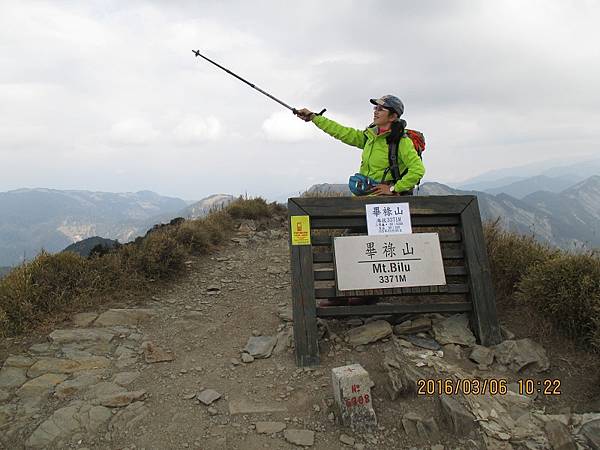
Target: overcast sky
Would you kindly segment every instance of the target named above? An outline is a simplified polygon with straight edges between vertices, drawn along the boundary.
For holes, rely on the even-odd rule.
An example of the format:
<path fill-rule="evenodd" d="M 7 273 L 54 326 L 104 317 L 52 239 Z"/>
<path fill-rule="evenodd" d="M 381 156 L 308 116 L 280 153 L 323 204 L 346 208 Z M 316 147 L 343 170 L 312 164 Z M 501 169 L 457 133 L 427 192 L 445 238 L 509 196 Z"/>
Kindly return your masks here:
<path fill-rule="evenodd" d="M 276 197 L 300 192 L 317 182 L 344 183 L 359 167 L 360 151 L 324 135 L 313 124 L 301 122 L 286 109 L 191 53 L 195 48 L 289 104 L 316 110 L 327 108 L 327 116 L 347 126 L 363 129 L 372 120 L 372 108 L 367 99 L 390 93 L 402 98 L 409 127 L 423 131 L 427 140 L 425 180 L 452 184 L 493 169 L 558 158 L 581 159 L 597 154 L 600 131 L 600 5 L 598 1 L 532 0 L 502 1 L 228 1 L 0 1 L 0 191 L 29 187 L 96 190 L 115 192 L 147 190 L 194 200 L 216 192 Z"/>

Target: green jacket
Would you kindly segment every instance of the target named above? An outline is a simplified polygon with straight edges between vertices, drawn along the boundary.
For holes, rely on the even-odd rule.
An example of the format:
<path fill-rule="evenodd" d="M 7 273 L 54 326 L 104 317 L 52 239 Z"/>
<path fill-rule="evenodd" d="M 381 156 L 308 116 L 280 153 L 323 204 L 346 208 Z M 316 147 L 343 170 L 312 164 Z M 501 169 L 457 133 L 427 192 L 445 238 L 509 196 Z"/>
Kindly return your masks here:
<path fill-rule="evenodd" d="M 392 175 L 389 170 L 384 180 L 382 180 L 384 172 L 389 166 L 388 155 L 389 151 L 386 139 L 388 132 L 377 135 L 377 126 L 361 130 L 343 126 L 323 116 L 317 115 L 311 120 L 315 125 L 333 137 L 347 144 L 363 149 L 359 174 L 367 176 L 378 181 L 384 181 L 392 180 Z M 424 166 L 415 149 L 411 139 L 405 136 L 400 141 L 398 148 L 398 163 L 400 175 L 408 168 L 407 174 L 395 184 L 395 192 L 401 192 L 412 189 L 421 179 L 425 172 Z"/>

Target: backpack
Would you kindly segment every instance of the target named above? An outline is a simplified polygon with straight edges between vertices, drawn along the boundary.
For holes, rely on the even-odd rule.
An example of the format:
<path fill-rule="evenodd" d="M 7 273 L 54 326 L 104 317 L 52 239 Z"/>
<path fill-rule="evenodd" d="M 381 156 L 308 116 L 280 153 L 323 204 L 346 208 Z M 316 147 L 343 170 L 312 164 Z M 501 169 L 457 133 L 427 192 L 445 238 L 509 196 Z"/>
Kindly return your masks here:
<path fill-rule="evenodd" d="M 389 170 L 392 175 L 394 184 L 408 173 L 408 168 L 401 174 L 399 173 L 398 160 L 397 156 L 398 154 L 398 148 L 399 142 L 393 142 L 388 144 L 389 151 L 388 158 L 390 166 L 384 171 L 383 180 Z M 422 153 L 425 149 L 425 139 L 423 134 L 417 130 L 406 129 L 403 137 L 405 136 L 410 138 L 419 157 L 422 159 Z M 419 185 L 420 181 L 416 184 Z"/>

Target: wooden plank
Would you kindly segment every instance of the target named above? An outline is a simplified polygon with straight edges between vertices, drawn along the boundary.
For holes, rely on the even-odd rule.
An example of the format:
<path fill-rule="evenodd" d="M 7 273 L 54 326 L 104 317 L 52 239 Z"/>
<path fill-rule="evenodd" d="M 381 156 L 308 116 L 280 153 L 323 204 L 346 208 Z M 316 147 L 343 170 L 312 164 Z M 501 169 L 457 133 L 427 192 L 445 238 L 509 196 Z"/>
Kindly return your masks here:
<path fill-rule="evenodd" d="M 461 219 L 463 226 L 466 265 L 469 273 L 469 282 L 472 294 L 473 312 L 471 316 L 471 325 L 481 344 L 485 346 L 495 345 L 502 341 L 501 332 L 497 317 L 495 298 L 486 248 L 484 238 L 477 198 L 473 196 L 473 199 L 461 214 Z"/>
<path fill-rule="evenodd" d="M 294 202 L 312 217 L 332 217 L 337 218 L 347 216 L 365 215 L 365 205 L 370 204 L 401 203 L 409 203 L 411 215 L 423 215 L 452 214 L 459 215 L 469 203 L 473 196 L 464 196 L 452 195 L 450 196 L 419 196 L 385 197 L 381 196 L 373 197 L 305 197 L 293 198 Z"/>
<path fill-rule="evenodd" d="M 439 232 L 439 238 L 441 243 L 457 243 L 462 241 L 462 237 L 460 232 Z M 318 235 L 311 237 L 311 245 L 320 247 L 333 245 L 333 237 L 324 235 Z"/>
<path fill-rule="evenodd" d="M 349 228 L 364 229 L 366 233 L 366 218 L 363 212 L 363 216 L 343 217 L 323 217 L 319 216 L 312 218 L 311 216 L 311 228 L 316 229 L 342 229 Z M 460 219 L 458 215 L 454 216 L 411 216 L 411 223 L 413 227 L 424 226 L 455 226 L 460 224 Z"/>
<path fill-rule="evenodd" d="M 465 294 L 470 292 L 470 288 L 468 284 L 448 284 L 448 285 L 438 287 L 444 292 L 432 293 L 427 295 L 450 294 Z M 334 298 L 338 296 L 335 287 L 322 287 L 314 289 L 315 294 L 315 298 L 319 299 L 330 298 Z M 420 287 L 408 287 L 402 288 L 406 291 L 400 295 L 417 295 L 421 294 Z M 384 293 L 392 293 L 393 287 L 388 289 L 383 289 Z M 361 295 L 374 295 L 372 294 L 362 294 L 365 290 L 361 292 Z M 347 291 L 339 291 L 343 293 Z"/>
<path fill-rule="evenodd" d="M 316 301 L 314 295 L 312 245 L 292 245 L 290 232 L 290 257 L 293 307 L 293 327 L 295 344 L 296 360 L 297 365 L 302 367 L 319 365 L 318 337 L 316 319 Z M 288 227 L 291 223 L 289 217 L 297 215 L 306 215 L 306 212 L 291 200 L 288 203 Z"/>
<path fill-rule="evenodd" d="M 464 251 L 461 249 L 446 249 L 442 246 L 442 258 L 446 260 L 459 260 L 464 258 Z M 319 252 L 313 254 L 313 263 L 332 263 L 334 260 L 332 252 Z"/>
<path fill-rule="evenodd" d="M 416 313 L 425 313 L 464 312 L 468 312 L 472 310 L 472 305 L 468 302 L 462 302 L 458 303 L 439 303 L 401 304 L 397 304 L 353 306 L 345 306 L 317 307 L 317 317 L 329 317 L 352 316 L 357 315 L 361 316 L 376 315 Z"/>

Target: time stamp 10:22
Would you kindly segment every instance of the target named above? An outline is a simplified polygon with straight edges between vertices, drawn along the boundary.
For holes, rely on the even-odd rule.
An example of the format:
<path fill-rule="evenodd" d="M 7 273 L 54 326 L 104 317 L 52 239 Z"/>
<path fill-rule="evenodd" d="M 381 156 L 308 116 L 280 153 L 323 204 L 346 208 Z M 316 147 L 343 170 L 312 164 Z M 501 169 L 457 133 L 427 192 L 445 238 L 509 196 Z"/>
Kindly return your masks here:
<path fill-rule="evenodd" d="M 492 395 L 505 395 L 508 391 L 508 379 L 488 379 L 466 378 L 464 379 L 417 379 L 417 394 L 422 395 L 451 395 L 464 394 L 483 395 L 487 394 Z M 561 395 L 561 383 L 560 379 L 544 379 L 538 380 L 526 378 L 516 380 L 516 386 L 510 390 L 521 395 L 531 395 L 538 394 L 552 396 Z"/>

